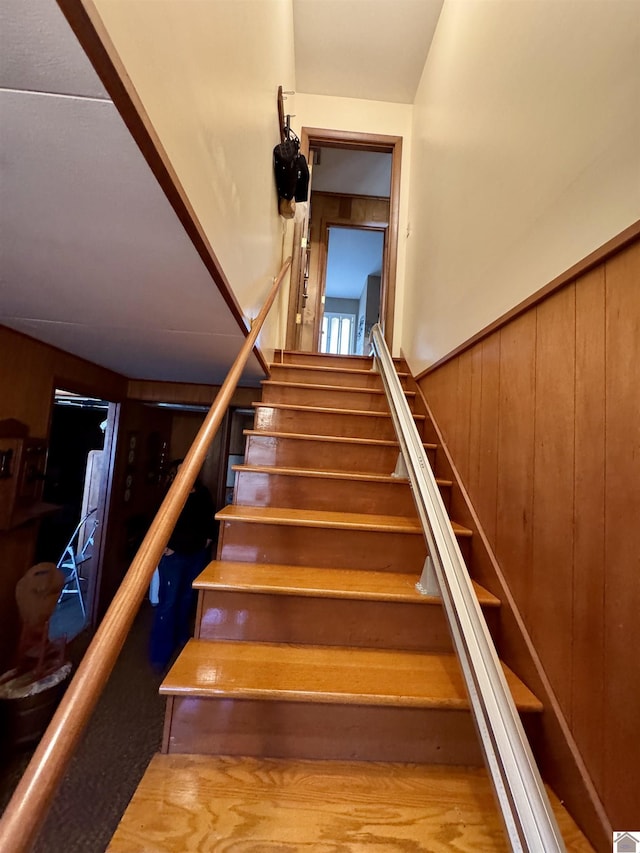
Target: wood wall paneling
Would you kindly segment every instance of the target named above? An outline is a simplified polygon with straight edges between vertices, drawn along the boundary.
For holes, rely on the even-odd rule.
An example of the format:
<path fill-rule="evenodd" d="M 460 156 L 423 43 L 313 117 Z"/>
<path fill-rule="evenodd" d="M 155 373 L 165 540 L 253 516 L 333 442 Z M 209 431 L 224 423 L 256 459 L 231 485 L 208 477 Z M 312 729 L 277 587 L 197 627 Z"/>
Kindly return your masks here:
<path fill-rule="evenodd" d="M 604 727 L 605 759 L 604 775 L 605 797 L 614 827 L 637 825 L 639 815 L 638 770 L 640 766 L 640 738 L 637 731 L 640 718 L 640 655 L 638 651 L 638 630 L 640 607 L 640 412 L 640 247 L 638 243 L 607 262 L 605 268 L 606 296 L 606 375 L 605 592 L 605 723 Z"/>
<path fill-rule="evenodd" d="M 122 400 L 125 390 L 125 379 L 118 374 L 0 325 L 0 418 L 13 417 L 27 424 L 32 436 L 43 437 L 48 435 L 51 405 L 56 384 L 74 391 L 89 393 L 115 401 Z"/>
<path fill-rule="evenodd" d="M 478 451 L 478 486 L 473 500 L 478 512 L 484 523 L 484 530 L 491 546 L 495 551 L 496 539 L 497 513 L 498 440 L 499 405 L 500 393 L 500 333 L 496 333 L 480 342 L 482 354 L 482 381 L 481 404 L 479 416 L 480 426 L 480 439 Z"/>
<path fill-rule="evenodd" d="M 467 489 L 475 504 L 479 491 L 481 432 L 482 422 L 481 418 L 482 406 L 482 346 L 469 350 L 470 368 L 470 385 L 469 443 L 468 462 L 468 472 L 466 480 Z"/>
<path fill-rule="evenodd" d="M 599 794 L 603 795 L 604 731 L 604 595 L 605 573 L 604 528 L 605 500 L 605 310 L 604 267 L 601 266 L 576 282 L 575 459 L 573 538 L 574 558 L 573 593 L 573 667 L 571 713 L 572 730 Z"/>
<path fill-rule="evenodd" d="M 457 359 L 444 367 L 440 377 L 436 377 L 436 381 L 433 390 L 440 409 L 443 413 L 442 429 L 444 438 L 453 453 L 456 446 L 458 435 L 455 428 L 456 422 L 456 413 L 459 364 Z M 450 393 L 455 390 L 455 394 Z"/>
<path fill-rule="evenodd" d="M 455 434 L 456 462 L 459 473 L 464 483 L 468 486 L 469 476 L 469 454 L 471 414 L 472 368 L 471 351 L 467 351 L 459 359 L 455 425 Z"/>
<path fill-rule="evenodd" d="M 592 833 L 601 849 L 608 819 L 615 827 L 631 826 L 638 815 L 636 778 L 640 755 L 637 727 L 640 716 L 640 660 L 635 639 L 640 608 L 640 327 L 640 240 L 616 250 L 575 280 L 545 290 L 544 296 L 476 342 L 469 345 L 419 379 L 457 468 L 468 469 L 467 485 L 476 511 L 552 689 L 549 702 L 558 701 L 553 724 L 544 729 L 560 733 L 566 722 L 572 732 L 564 756 L 576 748 L 607 814 Z M 547 755 L 544 763 L 577 809 L 592 788 L 586 782 L 582 797 L 575 798 L 576 770 L 568 774 Z M 457 422 L 464 415 L 470 374 L 469 449 L 463 440 L 467 426 Z M 478 409 L 476 350 L 482 348 L 480 405 Z M 590 826 L 600 807 L 592 797 L 594 808 L 581 816 Z M 479 445 L 477 475 L 472 457 Z M 509 648 L 501 650 L 507 659 L 512 655 Z"/>
<path fill-rule="evenodd" d="M 498 469 L 496 547 L 496 555 L 500 564 L 509 567 L 509 580 L 516 603 L 526 622 L 528 613 L 532 588 L 532 533 L 534 449 L 536 313 L 529 313 L 520 317 L 501 331 L 500 389 L 498 431 Z"/>
<path fill-rule="evenodd" d="M 202 405 L 211 406 L 221 386 L 190 383 L 169 382 L 140 380 L 129 380 L 127 384 L 127 397 L 131 399 L 142 400 L 150 402 L 159 402 Z M 260 398 L 261 392 L 259 387 L 237 387 L 230 405 L 235 406 L 250 406 L 252 402 Z"/>
<path fill-rule="evenodd" d="M 565 717 L 571 719 L 572 638 L 573 622 L 573 537 L 575 382 L 575 286 L 569 285 L 539 305 L 535 311 L 537 322 L 535 361 L 535 438 L 534 442 L 532 560 L 531 586 L 527 592 L 529 630 L 546 672 L 552 682 Z M 532 485 L 526 484 L 530 494 Z"/>

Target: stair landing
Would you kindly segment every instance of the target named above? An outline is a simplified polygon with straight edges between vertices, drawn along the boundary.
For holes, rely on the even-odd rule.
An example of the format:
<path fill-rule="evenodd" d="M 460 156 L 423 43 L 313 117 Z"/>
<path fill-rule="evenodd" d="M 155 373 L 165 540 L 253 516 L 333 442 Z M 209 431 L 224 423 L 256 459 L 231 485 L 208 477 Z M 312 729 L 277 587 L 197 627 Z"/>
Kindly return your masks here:
<path fill-rule="evenodd" d="M 472 853 L 503 853 L 507 848 L 485 770 L 459 767 L 436 767 L 382 763 L 362 763 L 172 755 L 154 756 L 106 852 L 112 853 L 184 853 L 188 851 L 252 851 L 290 853 L 306 850 L 318 853 L 416 853 L 420 851 Z M 552 805 L 569 853 L 593 853 L 592 849 L 553 793 L 549 791 Z"/>

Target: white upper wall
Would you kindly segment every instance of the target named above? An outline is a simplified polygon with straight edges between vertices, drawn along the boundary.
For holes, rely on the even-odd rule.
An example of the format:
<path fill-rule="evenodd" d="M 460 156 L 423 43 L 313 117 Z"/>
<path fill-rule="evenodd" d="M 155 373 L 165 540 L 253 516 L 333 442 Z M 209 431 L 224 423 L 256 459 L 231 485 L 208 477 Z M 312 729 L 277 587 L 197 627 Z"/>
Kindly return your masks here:
<path fill-rule="evenodd" d="M 320 152 L 320 162 L 313 165 L 313 190 L 320 191 L 386 197 L 390 196 L 392 154 L 331 148 L 322 148 Z"/>
<path fill-rule="evenodd" d="M 292 0 L 243 0 L 239 2 L 174 2 L 170 0 L 94 0 L 95 6 L 201 224 L 247 318 L 256 315 L 282 262 L 283 220 L 279 217 L 272 165 L 272 149 L 280 141 L 276 104 L 278 86 L 295 89 Z M 275 311 L 261 338 L 261 347 L 269 353 L 280 317 Z"/>
<path fill-rule="evenodd" d="M 402 323 L 405 273 L 405 238 L 407 226 L 411 148 L 412 105 L 297 93 L 291 108 L 295 115 L 291 122 L 298 135 L 302 126 L 338 130 L 380 134 L 403 137 L 402 152 L 396 293 L 394 328 L 394 355 L 399 352 Z"/>
<path fill-rule="evenodd" d="M 538 2 L 446 0 L 414 104 L 408 251 L 402 347 L 414 374 L 428 366 L 640 218 L 640 4 L 634 0 Z"/>

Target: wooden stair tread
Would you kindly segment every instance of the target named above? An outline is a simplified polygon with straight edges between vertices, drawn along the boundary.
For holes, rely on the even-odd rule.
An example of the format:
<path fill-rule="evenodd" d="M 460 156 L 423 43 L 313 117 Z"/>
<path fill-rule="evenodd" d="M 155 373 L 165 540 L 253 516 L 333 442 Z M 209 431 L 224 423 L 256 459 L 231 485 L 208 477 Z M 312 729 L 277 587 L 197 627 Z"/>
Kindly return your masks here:
<path fill-rule="evenodd" d="M 251 405 L 255 408 L 270 408 L 291 411 L 301 411 L 312 412 L 316 414 L 334 414 L 342 416 L 353 415 L 367 417 L 374 417 L 390 419 L 391 415 L 389 412 L 379 411 L 347 409 L 311 406 L 295 404 L 289 404 L 273 402 L 253 402 Z M 414 420 L 419 421 L 425 420 L 425 415 L 413 413 Z"/>
<path fill-rule="evenodd" d="M 215 518 L 220 521 L 240 521 L 265 524 L 280 524 L 307 527 L 360 530 L 379 530 L 385 532 L 396 532 L 412 534 L 422 534 L 422 529 L 418 518 L 372 514 L 335 512 L 314 510 L 299 510 L 294 508 L 260 507 L 229 505 L 216 513 Z M 472 537 L 472 531 L 452 521 L 453 532 L 459 537 Z"/>
<path fill-rule="evenodd" d="M 189 640 L 159 689 L 163 695 L 337 704 L 468 710 L 469 704 L 457 658 L 452 654 L 371 649 L 268 643 Z M 516 705 L 520 711 L 542 712 L 542 704 L 504 664 L 503 670 Z"/>
<path fill-rule="evenodd" d="M 181 853 L 198 850 L 294 851 L 331 849 L 354 853 L 372 849 L 397 853 L 455 848 L 460 853 L 502 853 L 505 848 L 504 835 L 487 772 L 479 768 L 430 766 L 377 762 L 322 761 L 179 755 L 154 755 L 110 843 L 107 853 Z M 550 800 L 569 853 L 592 853 L 592 849 L 551 790 Z"/>
<path fill-rule="evenodd" d="M 418 518 L 372 514 L 350 513 L 310 510 L 300 510 L 293 508 L 263 507 L 254 507 L 235 505 L 230 505 L 225 507 L 216 514 L 215 519 L 222 521 L 233 520 L 267 524 L 285 524 L 310 527 L 328 527 L 338 529 L 359 529 L 363 530 L 378 529 L 388 531 L 421 534 L 422 530 Z M 452 521 L 452 526 L 456 535 L 464 537 L 472 537 L 472 531 Z"/>
<path fill-rule="evenodd" d="M 270 368 L 278 368 L 299 369 L 337 375 L 346 374 L 368 376 L 375 372 L 371 369 L 359 368 L 337 367 L 316 365 L 292 362 L 282 363 L 276 362 L 269 365 Z M 407 378 L 410 374 L 407 372 L 397 371 L 397 375 L 401 378 Z"/>
<path fill-rule="evenodd" d="M 331 385 L 317 384 L 279 380 L 264 380 L 260 383 L 262 387 L 279 387 L 294 388 L 326 392 L 339 392 L 369 394 L 379 396 L 384 395 L 385 391 L 381 388 L 370 388 L 359 386 Z M 406 397 L 415 397 L 417 392 L 413 391 L 405 390 L 404 393 Z"/>
<path fill-rule="evenodd" d="M 342 598 L 365 600 L 397 601 L 441 605 L 440 597 L 423 595 L 416 590 L 417 577 L 413 574 L 408 574 L 334 568 L 336 569 L 276 564 L 246 563 L 230 561 L 212 561 L 193 583 L 194 588 L 222 591 L 247 591 L 280 595 L 293 595 L 309 597 Z M 479 603 L 486 607 L 500 607 L 500 600 L 478 584 L 472 581 Z"/>
<path fill-rule="evenodd" d="M 334 479 L 353 481 L 392 483 L 409 486 L 409 479 L 396 477 L 390 475 L 344 471 L 338 471 L 319 469 L 308 469 L 244 464 L 232 465 L 232 470 L 239 472 L 246 472 L 272 474 L 276 475 Z M 452 487 L 452 480 L 436 479 L 437 484 L 443 487 Z"/>
<path fill-rule="evenodd" d="M 266 436 L 276 438 L 291 439 L 309 441 L 322 441 L 338 443 L 380 446 L 399 447 L 398 442 L 394 440 L 329 435 L 286 432 L 263 430 L 247 430 L 242 431 L 245 436 Z M 424 443 L 424 448 L 428 450 L 436 450 L 438 445 L 434 443 Z"/>
<path fill-rule="evenodd" d="M 280 349 L 276 351 L 280 357 L 289 356 L 293 357 L 298 356 L 314 360 L 330 362 L 332 360 L 348 360 L 357 363 L 365 363 L 371 365 L 373 364 L 373 355 L 366 355 L 348 354 L 346 355 L 305 351 L 303 350 Z M 392 357 L 393 364 L 405 364 L 405 359 L 402 357 Z M 292 362 L 276 361 L 274 360 L 273 364 L 289 364 Z"/>

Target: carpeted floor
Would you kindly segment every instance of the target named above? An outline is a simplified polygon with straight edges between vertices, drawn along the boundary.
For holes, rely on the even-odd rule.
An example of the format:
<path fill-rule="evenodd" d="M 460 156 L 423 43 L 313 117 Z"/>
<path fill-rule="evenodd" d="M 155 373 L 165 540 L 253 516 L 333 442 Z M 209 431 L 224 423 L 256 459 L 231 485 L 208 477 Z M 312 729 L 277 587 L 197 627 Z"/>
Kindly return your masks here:
<path fill-rule="evenodd" d="M 165 702 L 157 693 L 162 677 L 153 672 L 147 661 L 147 648 L 153 610 L 145 599 L 117 663 L 54 801 L 51 810 L 34 848 L 34 853 L 103 853 L 151 757 L 158 751 L 161 741 Z M 24 752 L 8 757 L 0 771 L 0 809 L 4 809 L 30 757 L 30 752 Z"/>
<path fill-rule="evenodd" d="M 64 636 L 70 641 L 80 634 L 84 629 L 86 619 L 77 596 L 66 596 L 59 601 L 53 614 L 50 621 L 49 632 L 49 638 L 52 640 Z"/>

